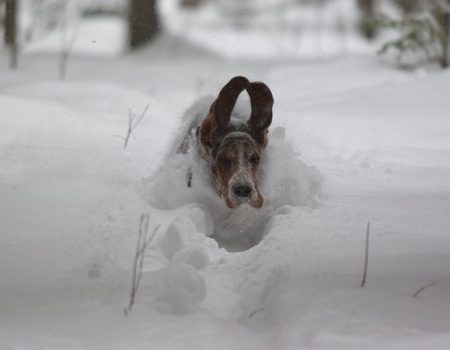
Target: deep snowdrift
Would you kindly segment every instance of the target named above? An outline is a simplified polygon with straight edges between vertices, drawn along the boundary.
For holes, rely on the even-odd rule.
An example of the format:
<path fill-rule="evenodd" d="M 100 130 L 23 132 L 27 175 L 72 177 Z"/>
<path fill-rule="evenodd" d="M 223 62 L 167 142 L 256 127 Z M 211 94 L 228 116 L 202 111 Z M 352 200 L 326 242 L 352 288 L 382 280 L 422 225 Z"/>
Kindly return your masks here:
<path fill-rule="evenodd" d="M 280 126 L 271 131 L 269 145 L 263 153 L 261 164 L 262 175 L 260 189 L 265 199 L 264 207 L 257 210 L 245 204 L 236 209 L 229 209 L 215 191 L 208 173 L 208 166 L 198 153 L 195 136 L 191 136 L 187 153 L 179 153 L 175 151 L 185 137 L 189 126 L 198 119 L 205 116 L 214 97 L 199 99 L 188 111 L 180 121 L 179 133 L 174 138 L 174 144 L 163 165 L 152 177 L 145 180 L 140 189 L 141 194 L 153 208 L 163 210 L 156 214 L 153 209 L 150 214 L 154 222 L 159 223 L 157 218 L 163 216 L 165 221 L 169 220 L 168 224 L 162 226 L 148 248 L 149 252 L 145 262 L 145 271 L 152 271 L 144 276 L 149 281 L 143 293 L 151 295 L 152 303 L 159 309 L 179 313 L 193 309 L 207 296 L 206 284 L 203 276 L 198 272 L 210 265 L 214 266 L 222 261 L 227 256 L 221 247 L 231 251 L 240 251 L 249 249 L 270 233 L 272 222 L 277 213 L 285 212 L 289 206 L 314 207 L 318 204 L 322 179 L 317 170 L 304 164 L 285 139 L 285 130 Z M 248 101 L 239 100 L 235 109 L 238 115 L 249 116 Z M 191 187 L 187 186 L 188 174 L 192 174 Z"/>
<path fill-rule="evenodd" d="M 260 187 L 265 199 L 265 204 L 262 209 L 255 209 L 245 205 L 233 210 L 228 209 L 224 204 L 223 199 L 219 198 L 212 185 L 206 163 L 199 155 L 194 134 L 189 139 L 189 145 L 187 154 L 175 152 L 178 147 L 187 135 L 188 126 L 207 115 L 207 111 L 214 98 L 208 97 L 199 100 L 190 107 L 181 120 L 178 134 L 173 137 L 173 144 L 161 168 L 150 178 L 145 180 L 141 191 L 146 200 L 154 207 L 160 209 L 174 209 L 187 204 L 195 204 L 207 212 L 204 216 L 209 216 L 213 219 L 208 231 L 201 231 L 202 234 L 215 237 L 219 242 L 226 241 L 235 245 L 235 249 L 241 250 L 246 249 L 258 242 L 264 233 L 267 222 L 278 209 L 286 205 L 315 207 L 321 193 L 321 185 L 322 179 L 317 170 L 306 165 L 294 151 L 285 137 L 285 131 L 283 127 L 271 128 L 269 146 L 264 150 L 261 165 L 261 182 Z M 239 100 L 234 113 L 245 120 L 250 114 L 248 97 Z M 192 173 L 192 187 L 187 186 L 188 173 Z"/>
<path fill-rule="evenodd" d="M 2 74 L 0 81 L 1 119 L 0 148 L 3 164 L 0 170 L 0 347 L 7 349 L 215 348 L 219 349 L 376 348 L 446 348 L 450 342 L 449 265 L 450 150 L 448 109 L 449 72 L 397 73 L 364 56 L 321 63 L 226 63 L 207 55 L 164 56 L 150 51 L 110 61 L 90 61 L 73 57 L 67 83 L 53 82 L 54 65 L 47 56 L 27 56 L 20 71 Z M 182 113 L 199 95 L 214 93 L 236 73 L 267 82 L 276 96 L 275 115 L 264 165 L 263 188 L 268 207 L 257 213 L 244 207 L 232 217 L 210 188 L 201 162 L 192 154 L 177 157 L 172 151 L 183 132 Z M 128 299 L 130 271 L 140 213 L 148 211 L 152 225 L 163 224 L 147 253 L 143 278 L 132 313 L 127 318 L 121 313 Z M 150 102 L 150 110 L 125 151 L 120 137 L 126 130 L 129 107 L 138 113 Z M 372 223 L 371 250 L 367 288 L 359 288 L 364 250 L 364 232 L 367 221 Z M 197 166 L 192 190 L 184 187 L 187 164 Z M 264 237 L 241 242 L 240 227 Z M 326 197 L 317 204 L 319 172 L 323 178 Z M 411 297 L 418 287 L 438 282 L 415 298 Z M 211 233 L 231 251 L 221 248 Z"/>

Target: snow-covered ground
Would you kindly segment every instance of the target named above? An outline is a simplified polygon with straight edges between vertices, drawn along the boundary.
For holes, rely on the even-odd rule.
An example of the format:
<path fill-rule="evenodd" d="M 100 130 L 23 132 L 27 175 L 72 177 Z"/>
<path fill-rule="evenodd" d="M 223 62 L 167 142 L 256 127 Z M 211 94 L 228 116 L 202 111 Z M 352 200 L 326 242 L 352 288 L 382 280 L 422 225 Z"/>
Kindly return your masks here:
<path fill-rule="evenodd" d="M 57 81 L 57 57 L 36 49 L 25 54 L 18 72 L 7 71 L 5 53 L 0 51 L 0 157 L 0 349 L 214 349 L 447 349 L 450 345 L 450 214 L 450 126 L 449 111 L 450 71 L 400 72 L 382 64 L 372 55 L 349 55 L 331 60 L 227 61 L 169 36 L 163 36 L 152 46 L 136 54 L 104 59 L 74 55 L 69 62 L 67 82 Z M 183 181 L 190 155 L 175 157 L 172 151 L 183 132 L 187 109 L 201 96 L 215 94 L 226 81 L 237 74 L 268 83 L 275 97 L 274 118 L 264 165 L 263 193 L 267 199 L 264 209 L 229 212 L 214 195 L 203 177 L 201 163 L 197 164 L 192 190 L 185 188 Z M 142 281 L 132 313 L 125 315 L 140 214 L 149 213 L 151 227 L 162 224 L 147 252 Z M 139 115 L 148 103 L 151 107 L 124 150 L 122 137 L 126 132 L 129 109 Z M 361 289 L 366 222 L 371 222 L 369 271 L 366 287 Z M 216 235 L 232 252 L 220 247 L 210 235 Z M 416 290 L 430 283 L 436 283 L 414 297 Z"/>
<path fill-rule="evenodd" d="M 354 2 L 346 0 L 334 0 L 318 4 L 313 1 L 309 2 L 297 2 L 289 0 L 229 1 L 208 1 L 194 11 L 189 9 L 179 10 L 178 0 L 166 0 L 159 3 L 160 10 L 165 28 L 172 33 L 183 36 L 187 40 L 200 46 L 205 47 L 226 57 L 255 59 L 268 58 L 286 59 L 288 57 L 300 57 L 314 59 L 318 57 L 333 57 L 341 55 L 347 52 L 367 52 L 371 46 L 358 35 L 354 29 L 359 18 L 358 11 Z M 391 10 L 391 6 L 387 6 L 383 0 L 381 10 Z"/>

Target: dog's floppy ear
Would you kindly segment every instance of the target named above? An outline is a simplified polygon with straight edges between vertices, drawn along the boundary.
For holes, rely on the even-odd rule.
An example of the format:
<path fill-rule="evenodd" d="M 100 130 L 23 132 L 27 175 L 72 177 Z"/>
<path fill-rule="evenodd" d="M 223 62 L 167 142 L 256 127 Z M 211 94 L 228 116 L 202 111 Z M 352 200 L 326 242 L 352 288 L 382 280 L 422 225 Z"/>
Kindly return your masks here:
<path fill-rule="evenodd" d="M 213 116 L 216 128 L 215 127 L 215 131 L 220 133 L 221 131 L 225 131 L 230 121 L 232 111 L 240 94 L 247 86 L 249 82 L 247 78 L 240 76 L 236 76 L 229 81 L 221 90 L 217 98 L 211 106 L 210 110 L 210 114 Z"/>
<path fill-rule="evenodd" d="M 261 145 L 265 145 L 265 134 L 272 121 L 272 111 L 274 100 L 271 91 L 267 85 L 261 82 L 253 82 L 248 84 L 246 88 L 250 98 L 251 108 L 251 115 L 247 123 L 250 131 L 255 140 Z"/>

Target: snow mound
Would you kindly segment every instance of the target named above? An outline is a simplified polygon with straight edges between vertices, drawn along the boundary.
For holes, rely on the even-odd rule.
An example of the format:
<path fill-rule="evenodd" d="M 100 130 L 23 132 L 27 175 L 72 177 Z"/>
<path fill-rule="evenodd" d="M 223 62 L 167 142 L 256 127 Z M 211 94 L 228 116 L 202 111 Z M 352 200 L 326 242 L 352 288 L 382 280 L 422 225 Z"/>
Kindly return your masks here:
<path fill-rule="evenodd" d="M 205 286 L 207 282 L 201 272 L 209 267 L 225 263 L 229 257 L 229 252 L 244 251 L 258 244 L 271 230 L 274 218 L 288 208 L 299 207 L 314 208 L 319 202 L 323 179 L 316 169 L 305 164 L 286 140 L 284 128 L 279 126 L 270 131 L 268 148 L 263 153 L 260 188 L 265 200 L 263 208 L 257 209 L 244 205 L 236 209 L 229 209 L 214 190 L 206 162 L 199 156 L 194 135 L 188 141 L 188 150 L 185 154 L 177 152 L 178 146 L 186 140 L 186 135 L 193 131 L 210 104 L 212 98 L 204 98 L 195 103 L 186 113 L 180 124 L 178 132 L 173 138 L 173 144 L 162 167 L 150 177 L 143 180 L 139 191 L 155 213 L 161 227 L 156 234 L 147 252 L 144 269 L 150 275 L 144 278 L 151 280 L 151 288 L 145 288 L 146 298 L 153 307 L 166 312 L 183 313 L 195 310 L 205 298 Z M 238 100 L 237 115 L 246 115 L 250 112 Z M 191 187 L 187 185 L 191 175 Z"/>
<path fill-rule="evenodd" d="M 143 287 L 148 294 L 145 295 L 144 300 L 159 311 L 176 314 L 184 314 L 196 309 L 200 301 L 204 299 L 206 295 L 206 286 L 203 278 L 195 268 L 187 264 L 173 264 L 159 270 L 148 273 L 143 277 L 144 284 Z"/>
<path fill-rule="evenodd" d="M 320 197 L 323 179 L 316 169 L 305 164 L 286 139 L 284 127 L 278 126 L 269 132 L 269 144 L 263 154 L 261 165 L 261 179 L 260 188 L 265 200 L 263 208 L 257 209 L 244 205 L 236 209 L 228 209 L 213 187 L 207 164 L 198 153 L 195 136 L 190 137 L 188 152 L 179 154 L 175 151 L 192 129 L 192 124 L 198 124 L 198 120 L 205 114 L 212 98 L 203 98 L 194 104 L 186 113 L 178 133 L 174 138 L 174 144 L 163 165 L 153 176 L 143 180 L 140 192 L 145 199 L 154 209 L 171 210 L 194 203 L 194 210 L 187 216 L 191 222 L 175 222 L 170 225 L 178 225 L 189 231 L 191 225 L 200 225 L 198 231 L 205 235 L 214 237 L 220 245 L 235 250 L 245 250 L 258 243 L 264 234 L 264 227 L 277 209 L 287 205 L 292 206 L 304 206 L 312 208 L 316 206 Z M 248 108 L 239 100 L 236 109 L 238 115 L 248 115 Z M 183 245 L 179 238 L 171 237 L 177 245 Z M 192 174 L 191 186 L 187 187 L 190 174 Z M 173 231 L 169 228 L 166 235 L 171 236 Z"/>

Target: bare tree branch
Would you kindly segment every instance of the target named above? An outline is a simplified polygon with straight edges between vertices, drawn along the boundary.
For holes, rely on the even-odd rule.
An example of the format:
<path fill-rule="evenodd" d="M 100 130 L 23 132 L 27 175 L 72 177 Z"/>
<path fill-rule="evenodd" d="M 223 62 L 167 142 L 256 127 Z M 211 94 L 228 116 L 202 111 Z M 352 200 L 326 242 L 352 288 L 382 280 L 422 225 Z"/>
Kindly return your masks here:
<path fill-rule="evenodd" d="M 145 251 L 152 241 L 160 227 L 160 225 L 158 225 L 153 229 L 152 233 L 148 238 L 149 220 L 149 213 L 143 213 L 140 218 L 138 234 L 135 253 L 133 261 L 130 294 L 128 306 L 124 310 L 124 314 L 128 315 L 132 308 L 135 302 L 135 298 L 142 279 L 143 266 L 145 255 Z"/>
<path fill-rule="evenodd" d="M 136 292 L 136 283 L 138 263 L 139 258 L 140 254 L 139 255 L 140 250 L 143 232 L 143 225 L 145 220 L 148 215 L 149 214 L 141 214 L 138 233 L 136 249 L 134 258 L 133 262 L 132 273 L 131 286 L 130 297 L 128 306 L 124 311 L 127 316 L 129 310 L 130 312 L 134 303 Z"/>
<path fill-rule="evenodd" d="M 365 286 L 367 275 L 368 266 L 369 246 L 370 226 L 370 222 L 367 223 L 366 232 L 365 252 L 365 257 L 363 275 L 360 287 L 364 287 Z"/>
<path fill-rule="evenodd" d="M 432 282 L 434 283 L 430 283 L 424 286 L 423 286 L 416 291 L 413 296 L 413 298 L 415 298 L 422 292 L 428 288 L 433 286 L 437 285 L 438 282 Z"/>
<path fill-rule="evenodd" d="M 124 150 L 127 146 L 129 141 L 129 139 L 131 135 L 136 139 L 136 137 L 134 133 L 134 129 L 137 127 L 144 117 L 149 108 L 150 104 L 147 104 L 140 116 L 136 121 L 136 117 L 133 111 L 129 108 L 128 111 L 128 126 L 127 133 L 125 137 L 117 136 L 124 140 Z"/>
<path fill-rule="evenodd" d="M 61 80 L 65 80 L 67 71 L 67 67 L 68 61 L 72 52 L 73 47 L 77 38 L 79 29 L 79 23 L 76 27 L 71 37 L 67 38 L 68 31 L 68 11 L 70 11 L 69 5 L 70 5 L 68 1 L 64 1 L 64 5 L 62 21 L 62 39 L 60 60 L 59 69 L 59 76 Z"/>
<path fill-rule="evenodd" d="M 264 311 L 264 308 L 262 307 L 260 308 L 259 308 L 253 311 L 249 314 L 249 318 L 251 318 L 256 315 L 256 314 Z"/>
<path fill-rule="evenodd" d="M 147 104 L 141 115 L 134 125 L 132 126 L 132 130 L 133 129 L 141 122 L 147 111 L 150 105 L 151 104 Z"/>

